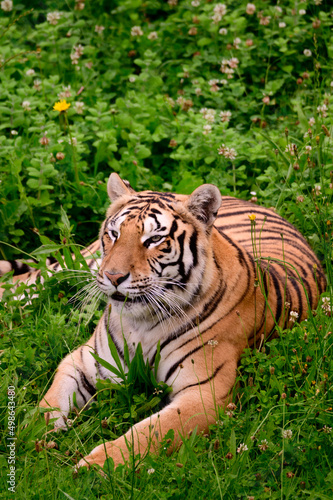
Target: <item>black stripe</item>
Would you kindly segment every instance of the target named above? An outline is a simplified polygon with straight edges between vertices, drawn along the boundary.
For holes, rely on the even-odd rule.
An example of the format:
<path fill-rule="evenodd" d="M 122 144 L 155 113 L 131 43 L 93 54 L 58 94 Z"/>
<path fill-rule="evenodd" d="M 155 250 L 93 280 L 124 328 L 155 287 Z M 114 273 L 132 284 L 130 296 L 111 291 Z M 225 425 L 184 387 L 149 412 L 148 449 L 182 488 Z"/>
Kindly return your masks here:
<path fill-rule="evenodd" d="M 224 361 L 221 365 L 216 368 L 214 372 L 211 376 L 207 378 L 202 381 L 197 382 L 186 386 L 175 393 L 172 393 L 172 394 L 173 399 L 176 395 L 185 390 L 192 387 L 197 386 L 201 386 L 211 381 L 216 375 L 223 367 L 225 364 L 225 362 Z"/>

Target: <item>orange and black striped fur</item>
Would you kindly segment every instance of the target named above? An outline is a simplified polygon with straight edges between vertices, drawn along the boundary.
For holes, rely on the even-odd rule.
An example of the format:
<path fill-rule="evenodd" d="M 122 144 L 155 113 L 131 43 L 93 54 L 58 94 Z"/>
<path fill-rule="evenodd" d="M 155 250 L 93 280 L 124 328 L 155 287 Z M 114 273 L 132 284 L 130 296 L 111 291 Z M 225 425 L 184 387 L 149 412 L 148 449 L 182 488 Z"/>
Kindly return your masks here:
<path fill-rule="evenodd" d="M 235 381 L 237 364 L 245 347 L 250 346 L 274 333 L 276 326 L 284 327 L 288 324 L 290 311 L 297 311 L 299 320 L 305 319 L 308 309 L 317 307 L 319 295 L 325 289 L 325 279 L 320 263 L 304 239 L 294 227 L 272 211 L 231 197 L 222 198 L 216 186 L 202 185 L 189 196 L 147 191 L 137 193 L 114 172 L 109 179 L 108 192 L 112 202 L 100 232 L 102 258 L 97 276 L 98 287 L 107 295 L 108 305 L 91 339 L 64 359 L 59 366 L 52 385 L 40 405 L 46 408 L 58 408 L 50 411 L 50 416 L 56 418 L 55 427 L 62 427 L 71 406 L 74 392 L 81 408 L 94 394 L 97 378 L 115 377 L 91 357 L 91 351 L 114 365 L 108 344 L 108 335 L 112 338 L 120 357 L 124 359 L 124 335 L 132 356 L 137 345 L 141 343 L 144 356 L 153 365 L 158 341 L 162 350 L 157 379 L 172 385 L 173 390 L 164 408 L 136 425 L 124 435 L 112 442 L 98 446 L 78 465 L 103 464 L 108 454 L 116 465 L 129 458 L 128 442 L 134 447 L 134 453 L 144 455 L 149 448 L 157 449 L 159 442 L 169 429 L 175 429 L 175 447 L 180 433 L 187 433 L 197 426 L 199 431 L 205 431 L 216 419 L 216 405 L 223 406 L 228 402 Z M 250 214 L 256 219 L 251 228 Z M 122 311 L 122 328 L 119 320 Z"/>

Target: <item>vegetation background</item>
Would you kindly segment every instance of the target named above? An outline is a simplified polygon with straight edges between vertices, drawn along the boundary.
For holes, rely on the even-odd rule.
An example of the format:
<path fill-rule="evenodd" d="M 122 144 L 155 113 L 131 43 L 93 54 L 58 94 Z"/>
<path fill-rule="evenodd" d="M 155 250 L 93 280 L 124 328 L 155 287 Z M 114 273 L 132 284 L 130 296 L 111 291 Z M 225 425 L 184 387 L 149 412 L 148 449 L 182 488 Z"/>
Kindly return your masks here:
<path fill-rule="evenodd" d="M 234 395 L 236 408 L 220 416 L 208 436 L 191 435 L 177 453 L 167 457 L 167 440 L 159 456 L 142 457 L 139 468 L 123 466 L 103 477 L 93 470 L 81 470 L 73 478 L 73 464 L 97 444 L 123 433 L 134 422 L 159 404 L 153 379 L 148 384 L 135 380 L 145 368 L 127 378 L 119 391 L 107 385 L 99 387 L 98 401 L 91 408 L 75 416 L 69 432 L 49 435 L 37 406 L 61 358 L 91 335 L 102 311 L 87 304 L 80 315 L 67 300 L 82 287 L 82 276 L 56 283 L 47 282 L 30 302 L 28 286 L 20 286 L 21 301 L 17 301 L 8 281 L 0 307 L 1 327 L 1 498 L 55 498 L 249 499 L 288 498 L 331 499 L 333 494 L 332 409 L 332 222 L 333 167 L 332 163 L 333 13 L 331 2 L 323 0 L 254 1 L 166 0 L 23 1 L 1 0 L 0 5 L 0 258 L 35 257 L 44 271 L 46 255 L 57 251 L 70 261 L 70 253 L 95 240 L 108 203 L 105 183 L 111 171 L 116 171 L 137 189 L 169 190 L 188 194 L 205 181 L 216 184 L 222 192 L 273 208 L 297 226 L 323 261 L 329 282 L 326 295 L 307 321 L 283 333 L 257 351 L 244 353 L 239 370 L 239 383 Z M 8 386 L 15 386 L 16 416 L 16 494 L 7 491 Z M 66 113 L 52 110 L 55 103 L 64 100 L 71 105 Z"/>

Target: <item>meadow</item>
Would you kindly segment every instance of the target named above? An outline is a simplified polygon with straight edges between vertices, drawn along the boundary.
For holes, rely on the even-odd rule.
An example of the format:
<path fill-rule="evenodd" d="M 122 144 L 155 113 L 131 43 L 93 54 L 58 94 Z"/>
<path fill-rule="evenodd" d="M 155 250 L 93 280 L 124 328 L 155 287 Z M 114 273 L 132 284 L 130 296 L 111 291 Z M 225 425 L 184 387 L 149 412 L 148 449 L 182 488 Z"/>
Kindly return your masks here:
<path fill-rule="evenodd" d="M 69 431 L 49 434 L 38 404 L 51 382 L 56 367 L 66 354 L 90 337 L 102 313 L 103 305 L 71 299 L 82 287 L 80 275 L 58 281 L 52 277 L 32 291 L 25 283 L 13 292 L 10 276 L 5 277 L 5 291 L 0 306 L 0 433 L 0 498 L 39 499 L 229 499 L 293 499 L 330 500 L 333 495 L 333 372 L 332 349 L 333 158 L 332 153 L 333 114 L 333 7 L 325 0 L 246 1 L 176 0 L 44 0 L 0 1 L 0 259 L 35 258 L 44 275 L 49 254 L 75 268 L 71 255 L 95 240 L 109 203 L 105 183 L 113 170 L 138 190 L 169 191 L 188 194 L 205 182 L 217 185 L 223 195 L 231 195 L 274 209 L 298 228 L 321 259 L 329 283 L 316 311 L 309 311 L 308 320 L 282 332 L 253 351 L 247 350 L 242 357 L 233 396 L 234 404 L 226 414 L 221 410 L 209 434 L 185 436 L 180 450 L 168 455 L 169 436 L 165 437 L 160 454 L 141 457 L 139 464 L 120 465 L 114 473 L 108 460 L 102 477 L 95 469 L 74 471 L 74 465 L 96 445 L 123 434 L 136 421 L 156 410 L 170 388 L 158 385 L 139 356 L 117 391 L 111 383 L 99 382 L 97 399 L 87 410 L 74 412 Z M 15 489 L 9 489 L 11 437 L 15 438 Z M 15 425 L 9 425 L 9 401 L 15 401 Z"/>

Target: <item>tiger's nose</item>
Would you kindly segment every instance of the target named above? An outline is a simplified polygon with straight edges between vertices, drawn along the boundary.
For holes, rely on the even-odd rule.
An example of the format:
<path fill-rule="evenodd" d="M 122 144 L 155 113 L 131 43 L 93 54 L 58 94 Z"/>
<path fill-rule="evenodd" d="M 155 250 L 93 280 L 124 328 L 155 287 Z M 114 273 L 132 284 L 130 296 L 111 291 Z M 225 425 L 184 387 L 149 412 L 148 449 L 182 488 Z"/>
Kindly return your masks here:
<path fill-rule="evenodd" d="M 105 271 L 105 274 L 114 286 L 117 287 L 129 277 L 130 273 L 129 273 L 125 275 L 121 273 L 112 274 L 107 271 Z"/>

